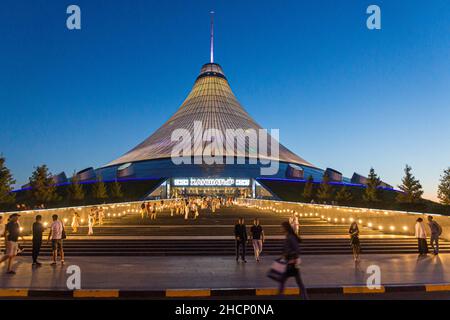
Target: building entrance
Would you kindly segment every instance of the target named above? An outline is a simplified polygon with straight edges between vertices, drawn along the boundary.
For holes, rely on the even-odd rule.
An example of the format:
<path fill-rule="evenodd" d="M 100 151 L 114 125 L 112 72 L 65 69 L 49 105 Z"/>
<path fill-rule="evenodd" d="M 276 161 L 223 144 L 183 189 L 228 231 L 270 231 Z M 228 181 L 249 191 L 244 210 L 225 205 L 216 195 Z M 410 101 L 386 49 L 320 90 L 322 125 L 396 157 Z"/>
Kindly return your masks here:
<path fill-rule="evenodd" d="M 214 196 L 237 197 L 252 197 L 252 180 L 245 178 L 217 177 L 198 178 L 194 177 L 190 177 L 188 178 L 175 178 L 171 179 L 170 184 L 171 196 Z"/>
<path fill-rule="evenodd" d="M 251 197 L 252 193 L 251 188 L 240 187 L 172 187 L 172 197 L 180 197 L 199 196 L 204 197 L 208 196 L 219 197 Z"/>

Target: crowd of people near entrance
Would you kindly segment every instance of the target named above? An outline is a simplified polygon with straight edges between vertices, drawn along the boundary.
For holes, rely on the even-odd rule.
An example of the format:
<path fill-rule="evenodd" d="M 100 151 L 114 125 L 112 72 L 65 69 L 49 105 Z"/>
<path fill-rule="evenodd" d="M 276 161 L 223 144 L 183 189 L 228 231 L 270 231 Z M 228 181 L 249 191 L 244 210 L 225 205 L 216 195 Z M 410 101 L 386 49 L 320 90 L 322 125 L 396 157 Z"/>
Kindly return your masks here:
<path fill-rule="evenodd" d="M 140 209 L 140 213 L 142 220 L 157 220 L 158 214 L 163 212 L 163 210 L 169 210 L 171 217 L 177 216 L 182 217 L 186 220 L 192 219 L 195 220 L 199 218 L 201 214 L 206 213 L 214 214 L 222 207 L 231 207 L 234 203 L 234 199 L 231 197 L 215 197 L 207 196 L 205 197 L 194 197 L 180 198 L 166 203 L 162 200 L 159 202 L 142 202 Z"/>
<path fill-rule="evenodd" d="M 166 202 L 162 200 L 158 202 L 144 202 L 141 206 L 141 219 L 157 220 L 158 213 L 170 212 L 170 217 L 180 216 L 186 220 L 191 219 L 197 219 L 202 214 L 213 214 L 222 207 L 230 207 L 235 203 L 233 198 L 213 197 L 189 197 Z M 298 213 L 294 213 L 280 225 L 285 235 L 282 257 L 274 263 L 283 266 L 282 271 L 277 280 L 279 284 L 279 292 L 283 293 L 285 281 L 290 277 L 294 277 L 298 285 L 302 296 L 307 300 L 307 294 L 300 273 L 300 225 Z M 250 240 L 253 247 L 254 258 L 256 262 L 260 262 L 265 240 L 264 229 L 258 218 L 253 219 L 252 226 L 248 229 L 242 216 L 236 222 L 234 229 L 236 260 L 246 263 L 246 248 Z M 15 257 L 24 250 L 19 243 L 21 236 L 21 229 L 19 221 L 20 214 L 15 213 L 10 215 L 7 222 L 3 221 L 4 217 L 0 214 L 0 248 L 4 243 L 4 254 L 0 259 L 0 263 L 7 262 L 7 274 L 16 274 L 12 267 Z M 418 245 L 419 257 L 425 257 L 429 252 L 427 240 L 429 237 L 433 255 L 439 255 L 439 239 L 443 231 L 441 225 L 431 216 L 427 216 L 427 223 L 430 231 L 429 235 L 424 220 L 419 217 L 416 221 L 414 229 Z M 58 215 L 53 214 L 46 243 L 51 243 L 52 255 L 51 266 L 56 266 L 58 255 L 62 266 L 64 263 L 64 249 L 63 242 L 66 238 L 65 223 L 59 219 Z M 38 260 L 43 240 L 44 227 L 41 215 L 36 215 L 32 228 L 32 265 L 39 268 L 42 264 Z M 350 225 L 348 233 L 353 254 L 354 261 L 359 263 L 361 251 L 360 230 L 358 224 L 355 219 Z M 91 207 L 88 217 L 88 235 L 93 235 L 93 226 L 104 224 L 105 214 L 103 207 Z M 70 225 L 73 233 L 77 233 L 82 221 L 78 212 L 74 209 L 72 220 Z"/>

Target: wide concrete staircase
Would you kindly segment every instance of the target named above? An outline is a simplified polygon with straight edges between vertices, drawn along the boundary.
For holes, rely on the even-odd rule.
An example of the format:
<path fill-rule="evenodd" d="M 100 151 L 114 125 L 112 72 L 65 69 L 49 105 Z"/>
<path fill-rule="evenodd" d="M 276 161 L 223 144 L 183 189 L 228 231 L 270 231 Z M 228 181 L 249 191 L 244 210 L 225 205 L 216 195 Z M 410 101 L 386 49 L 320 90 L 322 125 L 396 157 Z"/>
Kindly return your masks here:
<path fill-rule="evenodd" d="M 75 235 L 67 225 L 68 238 L 64 244 L 66 256 L 160 256 L 169 255 L 173 256 L 182 255 L 235 255 L 235 249 L 233 234 L 234 223 L 238 217 L 245 217 L 248 228 L 252 223 L 253 218 L 258 217 L 264 228 L 266 239 L 264 246 L 263 253 L 267 255 L 278 255 L 282 252 L 283 238 L 280 223 L 288 219 L 287 214 L 259 211 L 253 209 L 235 207 L 222 209 L 214 214 L 207 212 L 202 212 L 197 220 L 186 220 L 181 216 L 175 216 L 171 217 L 169 212 L 158 213 L 157 221 L 143 220 L 137 215 L 129 215 L 106 220 L 104 226 L 95 226 L 94 231 L 94 236 L 87 236 L 87 227 L 81 227 Z M 302 239 L 301 250 L 303 254 L 352 254 L 348 236 L 348 225 L 340 224 L 332 224 L 315 216 L 300 217 L 300 231 Z M 388 235 L 372 229 L 362 228 L 361 233 L 362 254 L 394 254 L 417 253 L 417 239 L 401 235 Z M 450 242 L 441 241 L 441 253 L 450 252 Z M 22 243 L 26 250 L 23 255 L 31 255 L 31 242 L 27 240 Z M 50 255 L 50 246 L 44 242 L 41 255 Z M 250 257 L 254 253 L 250 242 L 247 247 L 247 253 Z"/>

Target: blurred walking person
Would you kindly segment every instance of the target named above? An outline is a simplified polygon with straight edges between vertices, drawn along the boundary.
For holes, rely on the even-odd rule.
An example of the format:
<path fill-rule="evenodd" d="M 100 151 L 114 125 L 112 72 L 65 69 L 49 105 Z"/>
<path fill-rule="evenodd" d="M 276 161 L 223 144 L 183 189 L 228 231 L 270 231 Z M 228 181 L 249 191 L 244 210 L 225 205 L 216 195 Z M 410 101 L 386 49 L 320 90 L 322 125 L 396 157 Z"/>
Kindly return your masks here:
<path fill-rule="evenodd" d="M 97 208 L 93 207 L 90 210 L 90 212 L 88 217 L 92 217 L 92 224 L 95 225 L 96 219 L 96 214 L 97 216 L 96 209 Z"/>
<path fill-rule="evenodd" d="M 152 205 L 150 202 L 147 202 L 146 211 L 146 217 L 149 218 L 151 217 Z"/>
<path fill-rule="evenodd" d="M 155 203 L 152 203 L 151 207 L 151 211 L 150 220 L 156 220 L 157 212 L 157 208 Z"/>
<path fill-rule="evenodd" d="M 146 215 L 146 204 L 144 201 L 141 205 L 141 217 L 143 221 Z"/>
<path fill-rule="evenodd" d="M 37 215 L 35 219 L 35 221 L 32 226 L 32 265 L 35 266 L 40 267 L 42 263 L 38 262 L 38 258 L 41 248 L 44 229 L 45 229 L 42 223 L 42 217 L 41 215 Z"/>
<path fill-rule="evenodd" d="M 264 232 L 262 227 L 259 222 L 259 218 L 255 218 L 253 226 L 250 229 L 255 258 L 258 263 L 259 261 L 260 255 L 262 251 L 263 247 L 264 237 Z"/>
<path fill-rule="evenodd" d="M 434 221 L 432 216 L 428 216 L 428 224 L 431 230 L 430 243 L 433 249 L 433 254 L 438 256 L 439 252 L 439 238 L 442 233 L 442 228 L 435 220 Z"/>
<path fill-rule="evenodd" d="M 184 214 L 185 212 L 184 219 L 187 220 L 188 220 L 189 216 L 189 214 L 190 210 L 188 201 L 186 199 L 184 207 Z"/>
<path fill-rule="evenodd" d="M 99 212 L 98 207 L 94 207 L 94 220 L 93 225 L 96 226 L 94 225 L 98 224 L 99 218 Z"/>
<path fill-rule="evenodd" d="M 248 239 L 244 218 L 239 218 L 236 225 L 235 226 L 234 232 L 236 243 L 236 261 L 240 260 L 239 259 L 239 254 L 241 257 L 242 261 L 246 263 L 247 262 L 245 256 L 246 250 L 246 246 Z"/>
<path fill-rule="evenodd" d="M 427 237 L 425 226 L 422 218 L 418 218 L 416 221 L 415 228 L 415 236 L 418 240 L 418 246 L 419 256 L 426 256 L 428 252 Z"/>
<path fill-rule="evenodd" d="M 216 199 L 212 199 L 211 202 L 211 207 L 212 213 L 215 213 L 216 211 L 216 205 L 217 201 Z"/>
<path fill-rule="evenodd" d="M 290 223 L 286 221 L 282 223 L 282 228 L 286 236 L 284 244 L 283 254 L 282 254 L 287 263 L 286 270 L 281 279 L 279 289 L 279 294 L 283 294 L 284 290 L 285 284 L 288 278 L 294 277 L 299 288 L 300 294 L 303 299 L 308 299 L 306 288 L 302 280 L 301 275 L 299 268 L 300 260 L 299 253 L 300 255 L 300 248 L 299 244 L 301 240 L 295 232 Z"/>
<path fill-rule="evenodd" d="M 105 215 L 104 210 L 102 206 L 100 206 L 100 208 L 98 210 L 98 223 L 99 225 L 103 225 L 104 221 L 104 217 Z"/>
<path fill-rule="evenodd" d="M 192 210 L 194 214 L 194 218 L 192 219 L 196 220 L 199 215 L 198 209 L 198 205 L 194 202 L 192 205 Z"/>
<path fill-rule="evenodd" d="M 79 212 L 74 211 L 72 219 L 71 227 L 73 232 L 76 233 L 78 232 L 78 229 L 80 225 L 80 217 L 78 213 Z"/>
<path fill-rule="evenodd" d="M 359 228 L 356 222 L 357 221 L 353 221 L 349 228 L 350 242 L 352 248 L 353 256 L 355 262 L 358 262 L 360 258 L 360 250 L 361 252 L 360 245 L 359 232 Z"/>
<path fill-rule="evenodd" d="M 94 234 L 93 232 L 93 228 L 95 221 L 95 216 L 93 212 L 91 212 L 88 216 L 88 235 L 92 235 Z"/>

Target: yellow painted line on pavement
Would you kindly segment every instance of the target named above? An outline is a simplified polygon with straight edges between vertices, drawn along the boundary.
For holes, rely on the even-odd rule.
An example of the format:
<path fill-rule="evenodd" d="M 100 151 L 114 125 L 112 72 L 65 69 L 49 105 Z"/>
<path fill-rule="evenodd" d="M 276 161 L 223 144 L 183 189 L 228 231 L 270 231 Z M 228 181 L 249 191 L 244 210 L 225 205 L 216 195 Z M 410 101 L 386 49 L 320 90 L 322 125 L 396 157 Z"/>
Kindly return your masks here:
<path fill-rule="evenodd" d="M 450 291 L 450 284 L 433 284 L 431 285 L 426 285 L 426 292 L 430 292 L 445 291 Z"/>
<path fill-rule="evenodd" d="M 299 288 L 286 288 L 284 291 L 284 295 L 299 295 L 300 293 L 300 292 Z"/>
<path fill-rule="evenodd" d="M 207 289 L 195 290 L 172 290 L 168 289 L 167 291 L 166 289 L 166 297 L 207 297 L 211 296 L 211 290 Z"/>
<path fill-rule="evenodd" d="M 266 288 L 262 289 L 256 289 L 256 295 L 259 296 L 273 296 L 278 294 L 278 290 L 274 288 Z"/>
<path fill-rule="evenodd" d="M 278 289 L 276 288 L 259 288 L 261 289 L 256 289 L 256 295 L 259 296 L 273 296 L 278 295 Z M 286 288 L 283 294 L 286 295 L 298 295 L 300 294 L 300 290 L 297 288 Z"/>
<path fill-rule="evenodd" d="M 118 298 L 119 296 L 119 290 L 86 290 L 80 289 L 82 290 L 75 290 L 73 293 L 73 297 L 76 298 Z"/>
<path fill-rule="evenodd" d="M 368 286 L 357 286 L 355 287 L 343 287 L 343 293 L 346 294 L 357 294 L 376 293 L 385 293 L 385 289 L 382 285 L 379 289 L 375 288 L 372 289 L 367 287 Z"/>
<path fill-rule="evenodd" d="M 28 289 L 0 289 L 0 297 L 27 297 L 28 295 Z"/>

